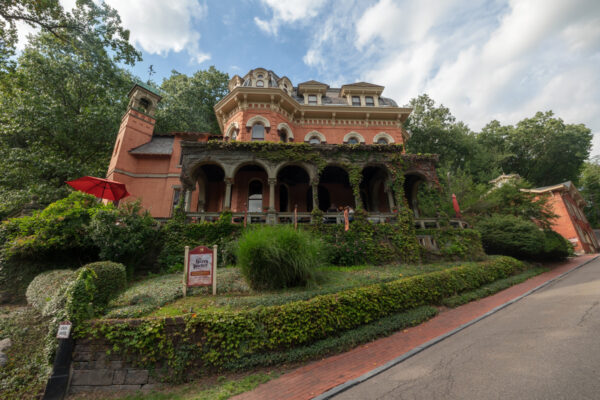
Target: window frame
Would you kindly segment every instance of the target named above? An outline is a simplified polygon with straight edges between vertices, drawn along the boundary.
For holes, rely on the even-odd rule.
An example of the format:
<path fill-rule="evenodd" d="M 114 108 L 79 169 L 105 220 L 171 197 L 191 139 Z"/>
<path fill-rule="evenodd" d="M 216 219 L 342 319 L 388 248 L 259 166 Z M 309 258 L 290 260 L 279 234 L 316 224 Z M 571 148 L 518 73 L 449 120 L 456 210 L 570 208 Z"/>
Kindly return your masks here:
<path fill-rule="evenodd" d="M 374 97 L 372 96 L 365 96 L 365 105 L 369 107 L 373 107 L 375 106 Z M 370 98 L 370 103 L 369 101 Z"/>
<path fill-rule="evenodd" d="M 265 141 L 266 132 L 266 128 L 264 124 L 258 122 L 254 124 L 253 123 L 251 130 L 251 141 Z M 262 128 L 262 138 L 256 138 L 254 133 L 255 129 L 256 126 L 261 126 Z"/>
<path fill-rule="evenodd" d="M 352 106 L 357 107 L 357 106 L 360 107 L 361 105 L 361 101 L 360 96 L 351 96 L 351 102 Z M 357 98 L 358 102 L 356 104 L 355 101 Z"/>

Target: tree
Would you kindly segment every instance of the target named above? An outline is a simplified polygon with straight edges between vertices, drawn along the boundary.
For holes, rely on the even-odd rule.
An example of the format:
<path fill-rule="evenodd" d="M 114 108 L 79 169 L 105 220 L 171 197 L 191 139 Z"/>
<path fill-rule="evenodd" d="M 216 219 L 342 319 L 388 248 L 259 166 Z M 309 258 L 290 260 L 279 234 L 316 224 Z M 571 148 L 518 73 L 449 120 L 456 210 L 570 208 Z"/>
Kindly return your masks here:
<path fill-rule="evenodd" d="M 425 94 L 411 100 L 409 106 L 414 109 L 404 126 L 410 132 L 411 136 L 407 143 L 407 150 L 412 153 L 432 153 L 440 155 L 440 164 L 446 167 L 452 172 L 465 168 L 476 152 L 476 145 L 474 136 L 466 124 L 456 121 L 455 117 L 451 114 L 449 109 L 442 105 L 436 106 L 435 101 Z"/>
<path fill-rule="evenodd" d="M 489 191 L 467 210 L 467 213 L 479 220 L 484 220 L 494 215 L 510 215 L 524 219 L 536 221 L 539 225 L 545 229 L 550 229 L 554 220 L 557 216 L 548 202 L 548 197 L 520 190 L 532 187 L 529 183 L 519 178 L 519 180 L 503 184 L 501 187 L 495 188 Z"/>
<path fill-rule="evenodd" d="M 600 159 L 596 157 L 590 162 L 584 163 L 580 179 L 579 181 L 581 185 L 581 193 L 587 203 L 584 209 L 585 214 L 592 227 L 596 228 L 600 227 Z"/>
<path fill-rule="evenodd" d="M 577 182 L 584 162 L 589 156 L 592 137 L 591 130 L 581 124 L 565 124 L 563 120 L 555 117 L 552 110 L 544 113 L 539 112 L 532 118 L 527 118 L 519 122 L 514 128 L 509 127 L 507 131 L 506 140 L 507 157 L 502 161 L 503 171 L 517 173 L 530 182 L 537 186 L 544 186 L 569 181 Z"/>
<path fill-rule="evenodd" d="M 227 74 L 219 71 L 212 65 L 208 70 L 200 70 L 190 77 L 173 70 L 171 77 L 164 80 L 161 86 L 163 97 L 157 112 L 157 122 L 156 131 L 160 132 L 177 131 L 209 132 L 215 134 L 221 134 L 213 106 L 227 93 L 229 78 Z"/>
<path fill-rule="evenodd" d="M 132 85 L 133 77 L 116 65 L 117 61 L 132 62 L 139 56 L 135 49 L 114 36 L 123 31 L 118 25 L 118 15 L 106 7 L 99 8 L 84 1 L 78 1 L 78 7 L 71 13 L 61 14 L 74 25 L 56 27 L 56 32 L 41 32 L 32 39 L 11 69 L 0 75 L 0 163 L 4 172 L 0 177 L 0 219 L 14 214 L 35 195 L 42 206 L 66 195 L 64 181 L 84 175 L 104 175 L 121 117 L 127 103 L 126 94 Z M 9 2 L 10 7 L 1 11 L 18 15 L 19 7 L 34 7 L 27 3 Z M 46 2 L 42 2 L 40 8 L 47 6 Z"/>
<path fill-rule="evenodd" d="M 21 21 L 33 27 L 40 27 L 43 33 L 51 35 L 64 43 L 81 50 L 89 46 L 95 46 L 99 43 L 104 48 L 110 49 L 114 60 L 132 65 L 137 61 L 141 60 L 141 55 L 129 42 L 129 31 L 123 28 L 118 13 L 104 2 L 98 5 L 92 0 L 77 0 L 75 8 L 70 12 L 66 12 L 58 0 L 0 0 L 0 71 L 11 66 L 10 57 L 14 55 L 17 41 L 17 27 L 16 22 Z"/>

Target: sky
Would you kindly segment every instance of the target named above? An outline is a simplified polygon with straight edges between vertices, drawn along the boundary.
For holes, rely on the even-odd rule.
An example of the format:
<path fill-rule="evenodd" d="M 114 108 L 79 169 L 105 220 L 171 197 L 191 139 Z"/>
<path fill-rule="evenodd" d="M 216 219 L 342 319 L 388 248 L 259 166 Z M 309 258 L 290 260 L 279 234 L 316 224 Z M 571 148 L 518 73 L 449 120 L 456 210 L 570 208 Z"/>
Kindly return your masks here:
<path fill-rule="evenodd" d="M 147 81 L 150 64 L 155 72 L 151 78 L 159 84 L 175 70 L 187 74 L 213 66 L 231 75 L 243 75 L 253 68 L 264 67 L 290 79 L 294 85 L 313 79 L 337 87 L 347 83 L 365 81 L 385 86 L 384 95 L 403 105 L 424 92 L 447 108 L 476 132 L 495 118 L 503 124 L 513 124 L 540 111 L 551 110 L 568 123 L 583 123 L 595 133 L 592 155 L 600 155 L 600 0 L 237 0 L 104 0 L 118 11 L 134 45 L 142 52 L 144 60 L 133 67 L 133 73 Z M 60 0 L 66 9 L 70 9 L 76 0 Z"/>

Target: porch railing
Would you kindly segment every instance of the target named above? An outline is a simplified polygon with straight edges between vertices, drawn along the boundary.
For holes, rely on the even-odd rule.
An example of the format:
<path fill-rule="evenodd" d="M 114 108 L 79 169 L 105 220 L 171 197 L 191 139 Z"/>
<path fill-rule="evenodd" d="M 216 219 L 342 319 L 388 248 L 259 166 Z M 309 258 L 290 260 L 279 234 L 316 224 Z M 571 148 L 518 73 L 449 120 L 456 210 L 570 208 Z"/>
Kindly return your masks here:
<path fill-rule="evenodd" d="M 276 224 L 293 223 L 294 219 L 294 212 L 248 212 L 247 214 L 242 212 L 233 212 L 232 217 L 234 223 L 243 223 L 245 218 L 247 218 L 247 224 L 266 224 L 264 223 Z M 188 212 L 187 217 L 190 222 L 213 222 L 219 219 L 220 212 L 200 212 L 202 213 Z M 397 217 L 395 213 L 391 213 L 369 212 L 367 218 L 370 222 L 375 224 L 395 222 Z M 423 229 L 433 229 L 441 227 L 439 220 L 432 218 L 415 218 L 414 222 L 416 230 Z M 333 224 L 344 224 L 344 219 L 343 213 L 337 212 L 325 212 L 323 215 L 323 222 Z M 311 213 L 307 212 L 297 212 L 298 224 L 311 223 L 313 217 Z M 450 226 L 454 228 L 462 229 L 470 227 L 465 221 L 457 219 L 449 219 Z"/>

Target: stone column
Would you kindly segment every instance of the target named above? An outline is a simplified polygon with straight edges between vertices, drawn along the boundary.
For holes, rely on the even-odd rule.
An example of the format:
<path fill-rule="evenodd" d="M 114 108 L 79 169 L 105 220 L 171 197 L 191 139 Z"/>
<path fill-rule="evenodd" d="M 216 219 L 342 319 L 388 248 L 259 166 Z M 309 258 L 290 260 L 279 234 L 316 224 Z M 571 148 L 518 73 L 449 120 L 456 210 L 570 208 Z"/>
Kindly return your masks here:
<path fill-rule="evenodd" d="M 393 190 L 390 182 L 387 182 L 386 185 L 386 192 L 388 197 L 388 201 L 390 213 L 392 211 L 395 205 L 394 206 L 394 201 Z"/>
<path fill-rule="evenodd" d="M 274 212 L 275 210 L 275 188 L 277 180 L 276 178 L 270 178 L 268 179 L 269 189 L 269 212 Z"/>
<path fill-rule="evenodd" d="M 233 178 L 225 178 L 226 187 L 225 190 L 224 206 L 224 210 L 230 210 L 231 208 L 232 187 L 233 183 Z"/>
<path fill-rule="evenodd" d="M 184 208 L 185 212 L 189 212 L 191 208 L 191 197 L 192 191 L 188 188 L 184 188 Z"/>
<path fill-rule="evenodd" d="M 318 198 L 318 182 L 317 180 L 313 180 L 311 183 L 312 187 L 313 199 L 313 210 L 317 210 L 318 208 L 319 203 Z"/>

